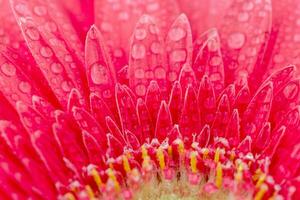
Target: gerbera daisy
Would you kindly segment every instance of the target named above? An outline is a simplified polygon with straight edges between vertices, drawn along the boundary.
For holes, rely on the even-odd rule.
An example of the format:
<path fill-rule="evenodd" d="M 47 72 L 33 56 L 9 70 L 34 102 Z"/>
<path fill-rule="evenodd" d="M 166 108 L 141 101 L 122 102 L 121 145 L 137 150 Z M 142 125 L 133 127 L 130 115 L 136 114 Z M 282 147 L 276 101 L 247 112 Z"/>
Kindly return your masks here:
<path fill-rule="evenodd" d="M 296 64 L 300 64 L 300 4 L 298 0 L 132 0 L 65 0 L 0 0 L 0 184 L 0 199 L 61 199 L 65 200 L 86 199 L 248 199 L 298 199 L 300 195 L 300 136 L 299 71 Z"/>

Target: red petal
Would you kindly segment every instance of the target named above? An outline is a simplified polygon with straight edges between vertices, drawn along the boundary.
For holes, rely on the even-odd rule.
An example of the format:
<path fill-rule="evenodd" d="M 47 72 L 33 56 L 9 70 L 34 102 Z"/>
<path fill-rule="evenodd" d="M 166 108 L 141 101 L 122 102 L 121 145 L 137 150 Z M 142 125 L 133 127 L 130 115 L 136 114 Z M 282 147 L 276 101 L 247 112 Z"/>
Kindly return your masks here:
<path fill-rule="evenodd" d="M 207 76 L 204 76 L 200 84 L 200 87 L 198 95 L 199 109 L 200 109 L 201 119 L 203 122 L 203 124 L 212 124 L 213 121 L 215 116 L 216 104 L 216 100 L 213 86 L 212 85 L 212 84 Z"/>
<path fill-rule="evenodd" d="M 166 66 L 166 61 L 164 45 L 161 37 L 158 28 L 151 17 L 146 15 L 143 15 L 138 22 L 135 28 L 132 39 L 130 47 L 129 67 L 128 71 L 129 75 L 130 86 L 137 95 L 142 97 L 146 95 L 146 90 L 151 80 L 156 80 L 160 86 L 161 90 L 165 93 L 167 88 L 166 81 L 166 75 L 167 71 Z"/>
<path fill-rule="evenodd" d="M 145 101 L 153 122 L 156 121 L 157 117 L 157 115 L 161 102 L 162 99 L 160 89 L 158 83 L 155 81 L 151 81 L 149 86 L 147 90 L 147 93 L 145 99 L 146 99 Z"/>
<path fill-rule="evenodd" d="M 101 148 L 106 149 L 107 147 L 106 135 L 103 129 L 99 125 L 93 116 L 88 113 L 88 112 L 81 108 L 75 107 L 73 107 L 72 112 L 74 118 L 83 131 L 84 130 L 85 130 L 91 134 L 97 141 L 101 147 Z"/>
<path fill-rule="evenodd" d="M 244 85 L 247 81 L 248 76 L 252 74 L 256 63 L 261 51 L 264 47 L 271 29 L 271 1 L 258 1 L 256 2 L 244 0 L 233 0 L 231 7 L 228 9 L 220 30 L 224 61 L 225 70 L 227 82 L 231 84 L 234 80 L 239 85 Z"/>
<path fill-rule="evenodd" d="M 183 105 L 183 98 L 181 85 L 179 81 L 175 81 L 173 85 L 169 99 L 169 103 L 168 103 L 172 117 L 174 123 L 179 123 L 179 118 L 181 114 L 181 110 Z"/>
<path fill-rule="evenodd" d="M 171 114 L 170 113 L 169 108 L 166 102 L 164 101 L 162 101 L 159 109 L 156 123 L 155 134 L 155 138 L 156 138 L 161 142 L 162 142 L 166 139 L 167 135 L 167 134 L 171 129 L 173 125 L 172 120 Z"/>
<path fill-rule="evenodd" d="M 234 109 L 232 113 L 231 117 L 229 121 L 225 132 L 225 136 L 229 142 L 230 145 L 234 147 L 238 145 L 240 142 L 240 119 L 238 109 Z"/>
<path fill-rule="evenodd" d="M 261 87 L 257 92 L 250 102 L 245 112 L 244 113 L 242 120 L 243 124 L 242 123 L 243 137 L 244 137 L 249 134 L 252 138 L 252 139 L 256 138 L 258 132 L 262 127 L 264 123 L 268 120 L 272 104 L 273 96 L 273 84 L 270 82 Z"/>
<path fill-rule="evenodd" d="M 154 124 L 151 119 L 151 116 L 147 107 L 144 101 L 144 100 L 139 98 L 137 101 L 137 112 L 139 123 L 141 127 L 142 134 L 142 138 L 140 138 L 141 143 L 143 144 L 146 140 L 150 140 L 154 135 Z"/>
<path fill-rule="evenodd" d="M 190 65 L 191 67 L 192 63 L 192 49 L 193 51 L 192 39 L 191 28 L 189 22 L 187 18 L 184 14 L 181 14 L 176 20 L 171 27 L 168 33 L 166 40 L 166 48 L 169 66 L 169 70 L 167 74 L 167 78 L 169 82 L 173 83 L 174 81 L 178 80 L 181 69 L 181 68 L 185 63 Z"/>
<path fill-rule="evenodd" d="M 99 145 L 97 141 L 91 134 L 86 131 L 83 131 L 82 134 L 84 144 L 86 149 L 88 153 L 90 163 L 93 164 L 97 164 L 97 166 L 101 167 L 103 166 L 104 168 L 104 162 L 102 158 L 105 154 L 105 152 L 103 148 Z"/>
<path fill-rule="evenodd" d="M 200 114 L 198 107 L 198 103 L 196 95 L 194 90 L 192 86 L 189 86 L 186 91 L 184 99 L 184 105 L 183 103 L 182 113 L 179 122 L 180 127 L 182 134 L 184 138 L 187 142 L 191 142 L 192 140 L 192 135 L 196 133 L 200 130 L 201 125 Z"/>
<path fill-rule="evenodd" d="M 196 74 L 197 80 L 201 80 L 204 75 L 207 75 L 210 79 L 215 89 L 216 95 L 218 95 L 224 87 L 224 68 L 222 56 L 220 48 L 220 41 L 218 33 L 215 29 L 212 30 L 207 32 L 202 36 L 204 41 L 199 43 L 199 50 L 195 59 L 193 66 L 193 68 Z M 196 45 L 194 48 L 197 48 L 197 42 Z"/>
<path fill-rule="evenodd" d="M 210 127 L 209 125 L 205 125 L 202 129 L 201 131 L 196 137 L 195 141 L 198 142 L 199 146 L 202 147 L 207 147 L 209 143 L 209 142 L 211 139 Z"/>
<path fill-rule="evenodd" d="M 107 104 L 112 106 L 115 105 L 114 96 L 114 88 L 116 81 L 116 73 L 107 49 L 104 43 L 104 39 L 100 33 L 96 26 L 92 26 L 87 35 L 85 50 L 85 63 L 87 68 L 86 72 L 87 74 L 90 91 L 96 94 L 104 100 Z"/>

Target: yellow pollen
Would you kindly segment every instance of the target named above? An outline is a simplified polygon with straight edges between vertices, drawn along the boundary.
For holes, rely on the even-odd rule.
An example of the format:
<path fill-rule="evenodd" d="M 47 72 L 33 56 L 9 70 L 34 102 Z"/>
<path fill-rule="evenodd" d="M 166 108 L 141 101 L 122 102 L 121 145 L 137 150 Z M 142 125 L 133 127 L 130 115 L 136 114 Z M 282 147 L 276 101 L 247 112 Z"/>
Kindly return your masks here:
<path fill-rule="evenodd" d="M 209 150 L 210 149 L 204 148 L 202 149 L 203 155 L 203 160 L 207 159 L 208 158 Z"/>
<path fill-rule="evenodd" d="M 184 143 L 180 140 L 178 144 L 178 148 L 179 154 L 183 154 L 185 150 Z"/>
<path fill-rule="evenodd" d="M 235 157 L 235 152 L 233 150 L 230 155 L 230 160 L 233 161 Z"/>
<path fill-rule="evenodd" d="M 243 167 L 242 163 L 239 163 L 237 169 L 237 173 L 235 175 L 235 179 L 237 182 L 241 182 L 243 178 Z"/>
<path fill-rule="evenodd" d="M 144 145 L 141 147 L 142 153 L 142 157 L 144 160 L 147 156 L 148 158 L 148 153 L 146 147 Z"/>
<path fill-rule="evenodd" d="M 97 170 L 96 169 L 92 169 L 91 174 L 94 180 L 98 187 L 99 189 L 103 184 L 103 183 L 99 174 Z"/>
<path fill-rule="evenodd" d="M 215 152 L 214 160 L 216 164 L 217 163 L 218 163 L 220 159 L 220 150 L 218 147 Z"/>
<path fill-rule="evenodd" d="M 262 200 L 264 195 L 267 191 L 268 190 L 268 186 L 266 184 L 262 184 L 262 185 L 259 190 L 256 194 L 254 198 L 254 200 Z"/>
<path fill-rule="evenodd" d="M 126 173 L 130 172 L 131 170 L 131 169 L 127 156 L 124 155 L 123 158 L 123 167 Z"/>
<path fill-rule="evenodd" d="M 222 168 L 222 164 L 219 162 L 218 161 L 216 168 L 216 178 L 215 183 L 218 188 L 221 188 L 222 184 L 223 174 Z"/>
<path fill-rule="evenodd" d="M 266 178 L 266 174 L 262 173 L 259 177 L 257 183 L 256 184 L 256 188 L 262 187 L 261 186 L 264 182 Z"/>
<path fill-rule="evenodd" d="M 88 184 L 87 186 L 86 184 L 85 189 L 90 200 L 94 200 L 95 199 L 95 195 L 92 189 Z"/>
<path fill-rule="evenodd" d="M 65 199 L 68 200 L 76 200 L 75 196 L 71 193 L 68 193 L 64 195 Z"/>
<path fill-rule="evenodd" d="M 120 191 L 120 186 L 118 181 L 112 169 L 110 168 L 107 173 L 108 173 L 108 177 L 113 181 L 115 188 L 116 191 Z"/>
<path fill-rule="evenodd" d="M 172 146 L 168 146 L 168 154 L 171 158 L 173 154 Z"/>
<path fill-rule="evenodd" d="M 197 171 L 197 154 L 198 156 L 197 152 L 193 151 L 192 153 L 191 151 L 190 158 L 190 164 L 191 170 L 193 173 L 197 173 L 198 169 Z"/>
<path fill-rule="evenodd" d="M 156 155 L 157 158 L 161 169 L 164 170 L 165 168 L 165 161 L 163 152 L 162 148 L 159 147 L 157 150 Z"/>
<path fill-rule="evenodd" d="M 252 178 L 253 178 L 253 181 L 258 181 L 258 180 L 263 173 L 261 170 L 262 169 L 257 169 L 255 172 L 255 173 Z"/>

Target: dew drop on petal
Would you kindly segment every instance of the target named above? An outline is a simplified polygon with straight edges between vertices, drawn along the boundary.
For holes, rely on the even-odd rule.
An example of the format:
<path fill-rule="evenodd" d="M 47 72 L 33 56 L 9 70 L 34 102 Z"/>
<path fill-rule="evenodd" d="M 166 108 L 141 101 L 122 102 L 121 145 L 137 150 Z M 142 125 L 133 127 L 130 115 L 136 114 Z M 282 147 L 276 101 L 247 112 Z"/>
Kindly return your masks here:
<path fill-rule="evenodd" d="M 131 53 L 133 58 L 136 59 L 140 59 L 144 58 L 146 53 L 146 49 L 144 45 L 142 44 L 135 44 L 132 47 L 132 49 Z"/>
<path fill-rule="evenodd" d="M 290 84 L 285 87 L 283 91 L 284 96 L 288 99 L 292 99 L 295 98 L 295 97 L 298 93 L 299 92 L 298 89 L 299 91 L 298 85 L 294 83 L 295 84 Z"/>
<path fill-rule="evenodd" d="M 155 54 L 159 54 L 162 53 L 163 50 L 161 49 L 163 49 L 161 43 L 157 42 L 153 42 L 151 45 L 151 47 L 150 47 L 152 52 Z"/>
<path fill-rule="evenodd" d="M 138 40 L 142 40 L 146 38 L 147 34 L 146 30 L 143 28 L 137 28 L 135 31 L 135 38 Z"/>
<path fill-rule="evenodd" d="M 61 85 L 63 91 L 67 92 L 71 91 L 70 83 L 66 81 L 63 81 Z"/>
<path fill-rule="evenodd" d="M 137 95 L 142 96 L 144 96 L 146 92 L 146 88 L 143 84 L 139 84 L 141 85 L 137 85 L 135 88 L 135 91 Z"/>
<path fill-rule="evenodd" d="M 58 74 L 62 72 L 63 70 L 63 68 L 61 64 L 59 63 L 52 63 L 50 67 L 51 71 L 54 73 Z"/>
<path fill-rule="evenodd" d="M 31 89 L 31 85 L 27 82 L 23 81 L 19 83 L 19 87 L 18 85 L 20 91 L 24 93 L 30 93 Z"/>
<path fill-rule="evenodd" d="M 43 6 L 35 6 L 34 9 L 34 13 L 38 16 L 43 16 L 47 14 L 47 8 Z"/>
<path fill-rule="evenodd" d="M 142 79 L 146 76 L 145 75 L 144 69 L 140 68 L 138 69 L 136 69 L 135 72 L 135 77 L 138 79 Z"/>
<path fill-rule="evenodd" d="M 48 58 L 52 56 L 53 54 L 52 50 L 48 47 L 47 47 L 43 46 L 45 47 L 41 47 L 40 52 L 43 57 Z"/>
<path fill-rule="evenodd" d="M 173 28 L 169 31 L 169 35 L 170 39 L 174 41 L 178 41 L 185 37 L 186 35 L 186 31 L 183 29 L 179 27 L 175 27 Z"/>
<path fill-rule="evenodd" d="M 6 63 L 5 63 L 1 65 L 1 71 L 7 76 L 12 76 L 16 75 L 16 69 L 13 65 Z"/>
<path fill-rule="evenodd" d="M 32 40 L 37 41 L 35 40 L 39 40 L 40 36 L 38 31 L 34 28 L 28 28 L 25 32 L 28 37 Z"/>
<path fill-rule="evenodd" d="M 99 64 L 100 63 L 95 63 L 91 68 L 91 77 L 92 81 L 96 84 L 107 84 L 109 80 L 108 73 L 105 67 Z"/>
<path fill-rule="evenodd" d="M 175 50 L 171 52 L 170 56 L 170 60 L 173 62 L 182 62 L 186 60 L 187 54 L 185 50 Z"/>
<path fill-rule="evenodd" d="M 155 78 L 160 79 L 165 79 L 166 77 L 166 70 L 162 67 L 157 67 L 155 70 L 154 75 L 155 73 Z"/>
<path fill-rule="evenodd" d="M 243 12 L 239 14 L 238 17 L 238 21 L 243 22 L 244 22 L 248 21 L 249 17 L 249 14 L 247 12 Z"/>
<path fill-rule="evenodd" d="M 246 38 L 245 35 L 245 34 L 238 32 L 234 32 L 236 33 L 232 33 L 229 37 L 227 42 L 229 47 L 233 49 L 238 49 L 242 48 L 245 43 Z"/>

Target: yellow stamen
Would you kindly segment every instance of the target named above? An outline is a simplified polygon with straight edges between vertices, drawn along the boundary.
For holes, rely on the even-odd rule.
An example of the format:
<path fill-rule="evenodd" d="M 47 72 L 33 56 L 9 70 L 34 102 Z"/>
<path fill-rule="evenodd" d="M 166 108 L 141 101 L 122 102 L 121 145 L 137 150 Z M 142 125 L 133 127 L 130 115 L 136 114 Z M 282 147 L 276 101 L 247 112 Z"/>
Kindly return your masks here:
<path fill-rule="evenodd" d="M 67 200 L 76 200 L 75 196 L 71 193 L 68 193 L 64 195 L 64 198 Z"/>
<path fill-rule="evenodd" d="M 233 161 L 235 157 L 236 156 L 234 151 L 232 151 L 230 155 L 230 160 Z"/>
<path fill-rule="evenodd" d="M 239 163 L 237 167 L 237 173 L 235 175 L 235 179 L 237 182 L 241 182 L 243 178 L 243 167 L 242 163 Z"/>
<path fill-rule="evenodd" d="M 181 154 L 183 154 L 185 150 L 184 143 L 180 140 L 179 139 L 178 148 L 179 154 L 183 155 Z"/>
<path fill-rule="evenodd" d="M 90 200 L 94 200 L 95 199 L 95 195 L 92 189 L 88 184 L 87 186 L 86 184 L 85 189 Z"/>
<path fill-rule="evenodd" d="M 217 163 L 218 163 L 220 159 L 220 150 L 218 147 L 215 152 L 214 160 L 216 164 Z"/>
<path fill-rule="evenodd" d="M 162 148 L 159 147 L 157 150 L 156 155 L 157 158 L 161 169 L 164 170 L 165 168 L 165 163 L 164 154 Z"/>
<path fill-rule="evenodd" d="M 268 189 L 268 186 L 265 184 L 263 184 L 260 188 L 258 192 L 256 194 L 254 198 L 254 200 L 259 200 L 263 199 L 264 194 L 265 194 Z"/>
<path fill-rule="evenodd" d="M 94 180 L 98 187 L 99 189 L 103 184 L 103 183 L 99 174 L 97 170 L 94 168 L 93 170 L 92 168 L 91 174 Z"/>
<path fill-rule="evenodd" d="M 197 152 L 193 151 L 192 153 L 191 151 L 190 158 L 190 164 L 192 173 L 197 173 L 198 169 L 197 171 L 197 154 L 198 156 Z"/>
<path fill-rule="evenodd" d="M 112 169 L 108 169 L 108 171 L 107 171 L 109 179 L 111 179 L 113 181 L 115 188 L 116 191 L 120 191 L 120 186 L 118 181 Z"/>
<path fill-rule="evenodd" d="M 210 149 L 204 148 L 202 150 L 203 156 L 203 160 L 207 159 L 208 158 L 209 150 Z"/>
<path fill-rule="evenodd" d="M 148 158 L 148 153 L 146 147 L 144 145 L 141 147 L 142 153 L 142 157 L 144 160 L 147 156 Z"/>
<path fill-rule="evenodd" d="M 263 173 L 261 170 L 262 169 L 257 169 L 255 172 L 255 173 L 252 178 L 253 178 L 253 181 L 258 181 L 258 180 Z"/>
<path fill-rule="evenodd" d="M 216 178 L 215 183 L 218 188 L 221 188 L 222 184 L 223 174 L 222 168 L 222 164 L 219 162 L 217 163 L 216 172 Z"/>
<path fill-rule="evenodd" d="M 128 160 L 127 156 L 124 155 L 123 158 L 123 167 L 126 173 L 130 172 L 131 170 L 130 164 Z"/>
<path fill-rule="evenodd" d="M 262 173 L 259 177 L 257 183 L 256 184 L 256 188 L 262 187 L 261 186 L 264 182 L 266 178 L 266 174 Z"/>
<path fill-rule="evenodd" d="M 168 154 L 171 158 L 173 154 L 172 146 L 168 146 Z"/>

